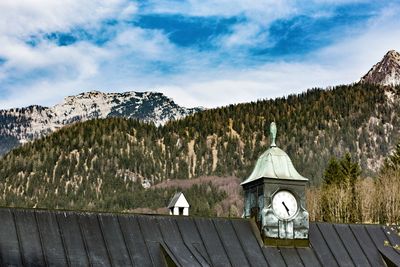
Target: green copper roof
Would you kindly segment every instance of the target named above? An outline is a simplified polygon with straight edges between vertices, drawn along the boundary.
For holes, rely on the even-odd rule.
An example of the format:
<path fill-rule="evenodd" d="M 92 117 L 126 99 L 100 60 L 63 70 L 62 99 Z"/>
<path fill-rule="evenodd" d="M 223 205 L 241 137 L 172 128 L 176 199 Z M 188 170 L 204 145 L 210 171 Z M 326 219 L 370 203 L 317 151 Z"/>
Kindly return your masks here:
<path fill-rule="evenodd" d="M 300 175 L 295 168 L 291 160 L 287 154 L 282 150 L 276 146 L 275 142 L 276 134 L 276 124 L 273 122 L 270 129 L 271 131 L 271 147 L 260 156 L 251 175 L 243 182 L 240 184 L 243 185 L 253 181 L 263 178 L 283 179 L 292 180 L 302 180 L 307 181 L 308 179 Z"/>

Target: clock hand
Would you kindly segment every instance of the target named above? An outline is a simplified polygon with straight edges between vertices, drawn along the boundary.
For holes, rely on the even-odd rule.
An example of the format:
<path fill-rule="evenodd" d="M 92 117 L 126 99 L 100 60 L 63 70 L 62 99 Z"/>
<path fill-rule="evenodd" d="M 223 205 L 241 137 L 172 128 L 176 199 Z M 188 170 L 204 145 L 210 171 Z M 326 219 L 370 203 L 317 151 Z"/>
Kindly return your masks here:
<path fill-rule="evenodd" d="M 283 200 L 282 203 L 284 206 L 289 216 L 290 216 L 289 210 L 285 203 L 284 202 Z"/>

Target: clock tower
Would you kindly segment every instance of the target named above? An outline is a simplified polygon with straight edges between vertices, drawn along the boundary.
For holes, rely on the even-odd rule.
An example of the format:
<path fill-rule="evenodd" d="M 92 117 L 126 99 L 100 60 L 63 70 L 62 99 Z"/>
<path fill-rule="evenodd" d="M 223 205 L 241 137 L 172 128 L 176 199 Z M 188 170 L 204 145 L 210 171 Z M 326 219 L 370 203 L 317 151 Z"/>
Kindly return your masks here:
<path fill-rule="evenodd" d="M 277 130 L 276 125 L 273 121 L 270 127 L 271 143 L 270 148 L 259 157 L 252 173 L 245 181 L 241 183 L 244 191 L 244 218 L 254 218 L 261 232 L 265 245 L 286 246 L 308 246 L 309 216 L 306 209 L 305 192 L 305 188 L 308 182 L 308 179 L 300 175 L 294 167 L 292 162 L 287 154 L 276 145 L 276 136 Z"/>

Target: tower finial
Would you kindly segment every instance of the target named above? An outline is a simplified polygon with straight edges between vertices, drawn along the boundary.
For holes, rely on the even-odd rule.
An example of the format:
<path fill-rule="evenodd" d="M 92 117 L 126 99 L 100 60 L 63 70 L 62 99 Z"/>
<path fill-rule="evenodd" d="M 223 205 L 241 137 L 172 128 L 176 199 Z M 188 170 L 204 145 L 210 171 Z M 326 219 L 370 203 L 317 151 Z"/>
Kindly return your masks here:
<path fill-rule="evenodd" d="M 273 121 L 270 125 L 270 131 L 271 145 L 269 146 L 274 147 L 276 147 L 276 143 L 275 143 L 277 131 L 276 123 L 274 122 Z"/>

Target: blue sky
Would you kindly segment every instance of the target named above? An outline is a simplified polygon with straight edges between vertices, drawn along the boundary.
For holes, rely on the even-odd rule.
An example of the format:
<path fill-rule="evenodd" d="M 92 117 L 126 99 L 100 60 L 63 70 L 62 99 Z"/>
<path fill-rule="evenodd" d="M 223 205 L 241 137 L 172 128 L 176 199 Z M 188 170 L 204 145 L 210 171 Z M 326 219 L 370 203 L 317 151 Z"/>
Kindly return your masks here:
<path fill-rule="evenodd" d="M 64 97 L 91 90 L 99 90 L 104 92 L 143 91 L 161 91 L 183 105 L 212 107 L 298 93 L 315 86 L 323 87 L 356 81 L 390 49 L 400 50 L 400 1 L 324 0 L 245 0 L 169 0 L 157 1 L 151 0 L 133 1 L 125 0 L 51 1 L 53 0 L 0 1 L 0 109 L 38 104 L 49 106 L 61 102 Z"/>

